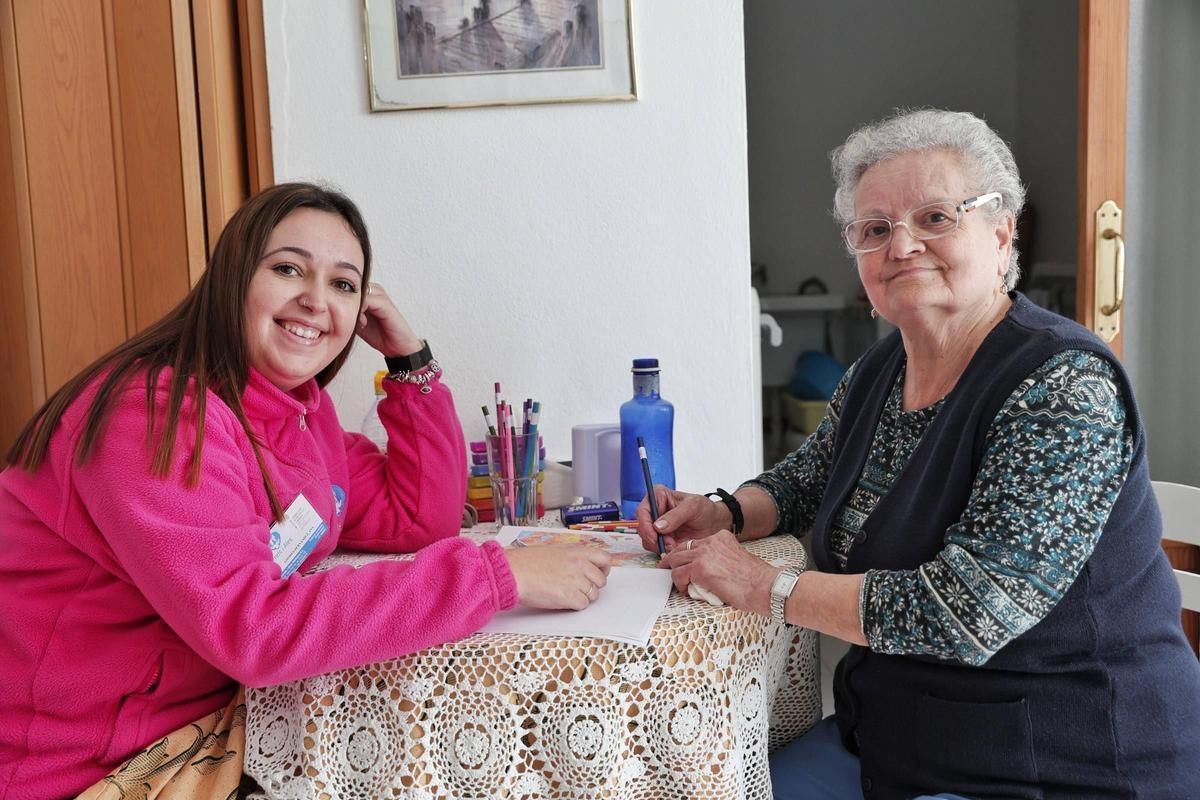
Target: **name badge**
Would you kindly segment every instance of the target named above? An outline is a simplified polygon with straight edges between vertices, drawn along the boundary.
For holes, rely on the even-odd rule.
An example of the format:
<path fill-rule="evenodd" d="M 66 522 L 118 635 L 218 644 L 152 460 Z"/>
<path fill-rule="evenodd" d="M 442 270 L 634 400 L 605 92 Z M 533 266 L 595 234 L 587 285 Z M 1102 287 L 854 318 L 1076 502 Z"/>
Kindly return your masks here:
<path fill-rule="evenodd" d="M 308 500 L 300 493 L 285 512 L 284 519 L 270 528 L 270 547 L 274 561 L 281 569 L 283 578 L 287 578 L 294 573 L 311 553 L 328 529 L 328 525 L 322 519 Z"/>

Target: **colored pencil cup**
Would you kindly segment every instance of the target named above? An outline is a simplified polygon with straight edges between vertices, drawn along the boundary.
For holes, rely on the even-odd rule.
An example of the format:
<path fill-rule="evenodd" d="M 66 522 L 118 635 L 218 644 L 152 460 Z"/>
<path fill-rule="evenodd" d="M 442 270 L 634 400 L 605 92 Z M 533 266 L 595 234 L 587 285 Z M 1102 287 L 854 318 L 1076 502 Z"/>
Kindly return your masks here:
<path fill-rule="evenodd" d="M 496 520 L 504 525 L 533 526 L 538 522 L 537 480 L 541 462 L 537 434 L 511 433 L 507 438 L 501 435 L 487 436 L 488 471 Z"/>
<path fill-rule="evenodd" d="M 511 484 L 493 477 L 491 486 L 493 501 L 496 511 L 496 520 L 502 525 L 511 525 L 533 527 L 537 525 L 538 521 L 536 490 L 538 490 L 536 477 L 515 479 Z M 510 502 L 508 491 L 512 492 Z"/>

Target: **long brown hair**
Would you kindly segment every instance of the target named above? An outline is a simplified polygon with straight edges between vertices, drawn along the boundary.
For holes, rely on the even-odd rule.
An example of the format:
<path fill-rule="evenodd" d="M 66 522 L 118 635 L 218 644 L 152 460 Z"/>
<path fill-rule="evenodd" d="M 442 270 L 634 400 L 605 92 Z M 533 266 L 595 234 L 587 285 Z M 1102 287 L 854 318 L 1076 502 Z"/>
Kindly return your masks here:
<path fill-rule="evenodd" d="M 138 371 L 146 370 L 147 447 L 154 447 L 151 473 L 166 477 L 173 461 L 178 424 L 184 399 L 190 394 L 194 403 L 195 439 L 188 466 L 186 486 L 199 486 L 207 391 L 212 391 L 233 411 L 253 445 L 276 521 L 282 519 L 282 508 L 263 462 L 258 437 L 251 431 L 240 400 L 250 373 L 244 337 L 243 310 L 247 290 L 272 231 L 288 214 L 300 208 L 313 208 L 342 216 L 359 243 L 364 256 L 363 285 L 370 279 L 371 250 L 366 226 L 354 202 L 337 191 L 307 183 L 285 183 L 265 189 L 236 211 L 224 228 L 202 277 L 188 295 L 164 318 L 96 360 L 55 392 L 27 423 L 5 457 L 5 463 L 34 471 L 46 457 L 51 437 L 68 407 L 100 374 L 105 375 L 87 413 L 75 456 L 78 464 L 90 457 L 110 416 L 112 399 Z M 172 371 L 163 427 L 156 429 L 158 376 L 168 366 Z M 344 365 L 356 337 L 352 337 L 343 350 L 315 378 L 320 387 L 327 385 Z"/>

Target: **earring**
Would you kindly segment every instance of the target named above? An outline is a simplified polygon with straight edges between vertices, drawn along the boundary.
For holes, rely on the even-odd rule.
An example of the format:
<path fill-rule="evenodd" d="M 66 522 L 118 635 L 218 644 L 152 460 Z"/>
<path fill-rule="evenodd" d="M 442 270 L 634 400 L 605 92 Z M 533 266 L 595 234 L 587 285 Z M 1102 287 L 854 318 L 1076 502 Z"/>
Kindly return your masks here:
<path fill-rule="evenodd" d="M 875 307 L 872 306 L 869 313 L 871 319 L 878 319 L 878 313 Z"/>

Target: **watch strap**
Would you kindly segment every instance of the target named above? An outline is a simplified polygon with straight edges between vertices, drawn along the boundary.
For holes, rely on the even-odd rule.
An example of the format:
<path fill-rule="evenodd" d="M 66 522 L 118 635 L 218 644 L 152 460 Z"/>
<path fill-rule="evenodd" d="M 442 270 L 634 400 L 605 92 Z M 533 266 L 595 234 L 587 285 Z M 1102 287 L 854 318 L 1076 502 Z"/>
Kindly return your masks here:
<path fill-rule="evenodd" d="M 423 347 L 418 351 L 412 354 L 396 356 L 386 356 L 385 359 L 389 376 L 398 373 L 415 371 L 428 365 L 433 359 L 430 347 L 427 341 L 422 340 Z"/>
<path fill-rule="evenodd" d="M 736 536 L 740 536 L 744 527 L 744 516 L 740 503 L 734 495 L 719 487 L 714 491 L 705 495 L 709 498 L 717 497 L 721 503 L 726 505 L 731 514 L 731 521 L 732 531 Z"/>

